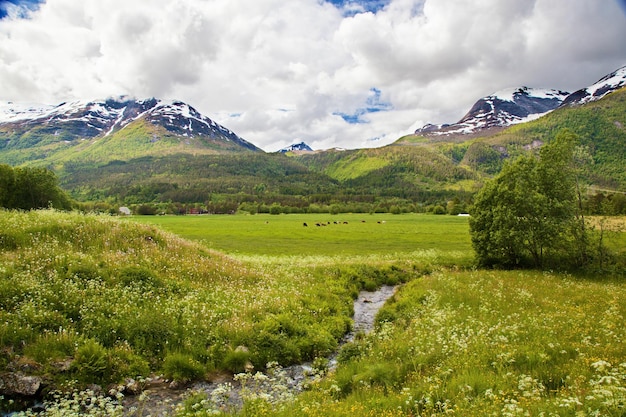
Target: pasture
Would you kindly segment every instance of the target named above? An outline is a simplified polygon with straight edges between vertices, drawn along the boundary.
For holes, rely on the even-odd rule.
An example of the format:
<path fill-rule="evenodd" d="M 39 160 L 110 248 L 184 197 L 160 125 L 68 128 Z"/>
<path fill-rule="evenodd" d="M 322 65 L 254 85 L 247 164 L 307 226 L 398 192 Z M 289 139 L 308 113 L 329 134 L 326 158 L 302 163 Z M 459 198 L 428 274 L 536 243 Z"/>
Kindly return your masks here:
<path fill-rule="evenodd" d="M 286 215 L 209 215 L 187 216 L 133 216 L 132 221 L 153 224 L 187 239 L 200 241 L 210 248 L 234 255 L 253 256 L 341 257 L 370 256 L 405 258 L 416 252 L 433 251 L 439 256 L 453 258 L 457 261 L 468 262 L 473 258 L 467 217 L 408 214 L 399 215 L 385 214 L 343 214 L 339 215 L 321 214 L 290 214 Z"/>

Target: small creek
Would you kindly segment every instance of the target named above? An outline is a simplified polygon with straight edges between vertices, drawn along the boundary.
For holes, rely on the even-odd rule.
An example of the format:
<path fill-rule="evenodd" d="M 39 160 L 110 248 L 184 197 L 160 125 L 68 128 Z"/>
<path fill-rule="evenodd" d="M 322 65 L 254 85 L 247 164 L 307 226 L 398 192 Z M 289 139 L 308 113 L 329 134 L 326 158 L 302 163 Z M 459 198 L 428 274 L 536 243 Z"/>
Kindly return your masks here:
<path fill-rule="evenodd" d="M 147 386 L 144 396 L 130 396 L 125 398 L 124 407 L 128 414 L 135 416 L 167 416 L 172 414 L 172 410 L 191 392 L 202 392 L 215 399 L 217 391 L 222 392 L 225 386 L 229 388 L 228 394 L 221 396 L 224 401 L 223 405 L 227 410 L 241 406 L 241 382 L 234 380 L 231 376 L 225 376 L 220 380 L 196 383 L 184 390 L 171 389 L 164 381 L 155 381 Z M 362 291 L 354 302 L 353 328 L 340 342 L 339 347 L 354 340 L 357 333 L 368 333 L 373 330 L 376 314 L 389 298 L 394 295 L 397 287 L 393 286 L 384 286 L 375 291 Z M 291 394 L 301 392 L 310 377 L 312 368 L 310 363 L 305 363 L 282 368 L 280 372 L 281 382 Z M 337 365 L 337 352 L 328 357 L 330 370 L 334 369 Z M 256 390 L 263 390 L 264 385 L 271 391 L 271 384 L 260 383 L 256 385 Z M 139 397 L 143 397 L 141 402 Z"/>

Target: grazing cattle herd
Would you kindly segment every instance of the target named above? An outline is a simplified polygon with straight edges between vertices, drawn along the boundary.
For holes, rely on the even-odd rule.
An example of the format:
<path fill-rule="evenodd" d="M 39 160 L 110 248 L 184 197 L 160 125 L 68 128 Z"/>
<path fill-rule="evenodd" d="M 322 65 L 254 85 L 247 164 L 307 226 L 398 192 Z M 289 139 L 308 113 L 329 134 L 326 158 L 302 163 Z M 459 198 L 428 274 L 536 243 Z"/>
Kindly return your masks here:
<path fill-rule="evenodd" d="M 315 223 L 315 226 L 320 227 L 321 227 L 333 224 L 337 225 L 339 224 L 343 224 L 347 225 L 349 223 L 346 221 L 335 221 L 331 222 L 329 221 L 327 222 L 319 222 Z M 304 222 L 302 227 L 308 227 L 308 223 Z M 378 224 L 383 224 L 386 222 L 384 221 L 377 221 Z M 366 221 L 361 219 L 361 223 L 366 223 Z"/>

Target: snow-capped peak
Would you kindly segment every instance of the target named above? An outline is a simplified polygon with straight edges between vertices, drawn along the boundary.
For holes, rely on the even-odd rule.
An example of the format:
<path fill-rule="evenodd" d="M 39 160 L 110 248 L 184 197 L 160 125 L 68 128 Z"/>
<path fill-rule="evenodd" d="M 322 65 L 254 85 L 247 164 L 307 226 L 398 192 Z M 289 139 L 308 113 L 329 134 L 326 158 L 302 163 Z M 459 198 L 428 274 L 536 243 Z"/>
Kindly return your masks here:
<path fill-rule="evenodd" d="M 230 130 L 216 123 L 182 101 L 151 98 L 139 100 L 125 96 L 121 96 L 100 100 L 77 100 L 56 105 L 18 104 L 10 102 L 0 103 L 0 124 L 10 123 L 20 130 L 26 131 L 34 126 L 44 125 L 57 134 L 63 133 L 64 140 L 85 139 L 109 135 L 124 128 L 138 119 L 143 119 L 152 124 L 163 127 L 171 134 L 181 137 L 203 137 L 215 140 L 234 143 L 253 150 L 258 150 L 255 146 L 242 139 Z"/>
<path fill-rule="evenodd" d="M 8 101 L 10 102 L 0 102 L 0 123 L 12 122 L 26 119 L 30 119 L 38 117 L 52 110 L 55 106 L 43 104 L 27 103 L 16 103 Z"/>
<path fill-rule="evenodd" d="M 296 152 L 311 152 L 314 150 L 308 146 L 305 142 L 299 142 L 301 143 L 296 143 L 288 146 L 278 151 L 279 153 Z"/>
<path fill-rule="evenodd" d="M 593 101 L 599 100 L 611 92 L 626 87 L 626 66 L 625 66 L 605 76 L 592 85 L 588 87 L 578 90 L 567 97 L 563 104 L 565 105 L 582 104 Z"/>
<path fill-rule="evenodd" d="M 449 125 L 433 125 L 429 124 L 417 130 L 415 134 L 426 135 L 435 135 L 470 134 L 480 130 L 505 127 L 538 118 L 558 107 L 570 93 L 551 89 L 540 89 L 525 87 L 504 89 L 478 100 L 466 115 L 457 123 Z"/>
<path fill-rule="evenodd" d="M 489 96 L 504 101 L 514 102 L 522 95 L 539 99 L 546 99 L 548 100 L 557 99 L 561 101 L 570 94 L 559 90 L 549 89 L 530 88 L 525 86 L 520 88 L 510 88 L 501 90 Z"/>

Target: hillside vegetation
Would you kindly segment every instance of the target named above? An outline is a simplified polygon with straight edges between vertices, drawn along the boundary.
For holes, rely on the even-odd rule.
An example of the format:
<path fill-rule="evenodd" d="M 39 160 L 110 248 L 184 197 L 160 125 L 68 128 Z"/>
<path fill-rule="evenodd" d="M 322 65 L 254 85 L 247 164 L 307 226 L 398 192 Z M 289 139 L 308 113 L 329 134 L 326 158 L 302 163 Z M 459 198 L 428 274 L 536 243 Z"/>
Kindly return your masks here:
<path fill-rule="evenodd" d="M 461 165 L 486 174 L 494 174 L 500 171 L 505 160 L 536 149 L 544 143 L 551 141 L 559 131 L 567 128 L 580 137 L 582 145 L 588 149 L 593 159 L 592 163 L 588 168 L 587 179 L 589 183 L 598 187 L 622 191 L 626 191 L 626 174 L 623 168 L 626 155 L 626 89 L 622 89 L 608 95 L 601 100 L 583 105 L 562 107 L 536 120 L 511 127 L 493 135 L 461 142 L 459 137 L 422 139 L 422 147 L 425 140 L 429 147 L 434 147 L 449 155 Z M 412 137 L 400 139 L 397 144 L 407 144 L 415 143 L 416 139 Z"/>
<path fill-rule="evenodd" d="M 310 390 L 287 404 L 270 405 L 261 401 L 251 401 L 241 416 L 429 416 L 450 415 L 469 416 L 602 416 L 623 415 L 626 398 L 626 336 L 623 324 L 626 314 L 626 286 L 621 279 L 600 278 L 590 279 L 550 273 L 511 271 L 488 271 L 456 272 L 444 271 L 410 281 L 378 315 L 378 326 L 375 332 L 344 348 L 339 356 L 339 368 Z M 190 412 L 190 407 L 180 416 L 209 415 Z"/>
<path fill-rule="evenodd" d="M 66 138 L 62 131 L 47 131 L 42 126 L 23 133 L 5 124 L 0 134 L 0 162 L 16 165 L 44 166 L 54 170 L 62 185 L 77 201 L 100 204 L 100 209 L 116 211 L 120 205 L 132 206 L 149 205 L 151 212 L 184 213 L 191 208 L 214 213 L 230 213 L 240 210 L 250 212 L 270 212 L 271 206 L 279 213 L 328 211 L 353 212 L 401 212 L 441 211 L 455 214 L 467 208 L 473 195 L 487 179 L 499 173 L 505 161 L 524 153 L 535 152 L 541 145 L 550 141 L 565 127 L 580 137 L 593 160 L 582 178 L 594 189 L 626 192 L 626 175 L 622 165 L 626 155 L 626 89 L 621 89 L 598 101 L 579 106 L 560 108 L 537 120 L 508 128 L 484 131 L 482 135 L 425 137 L 410 135 L 382 148 L 339 151 L 334 150 L 286 155 L 252 151 L 229 141 L 177 136 L 163 128 L 141 119 L 108 135 L 91 139 Z M 620 201 L 610 212 L 623 213 L 623 205 Z M 606 212 L 599 203 L 591 212 Z M 448 209 L 448 202 L 454 202 L 452 210 Z M 599 199 L 613 197 L 603 194 Z"/>
<path fill-rule="evenodd" d="M 375 287 L 384 283 L 394 284 L 408 279 L 414 270 L 405 264 L 406 271 L 388 264 L 361 260 L 355 265 L 302 268 L 244 263 L 153 227 L 102 216 L 47 211 L 0 212 L 0 364 L 3 369 L 28 369 L 31 374 L 43 375 L 55 385 L 76 379 L 80 384 L 102 384 L 117 383 L 128 377 L 145 376 L 157 371 L 177 380 L 201 379 L 213 372 L 242 370 L 249 365 L 262 370 L 270 360 L 286 365 L 329 354 L 350 326 L 353 298 L 363 286 Z"/>

